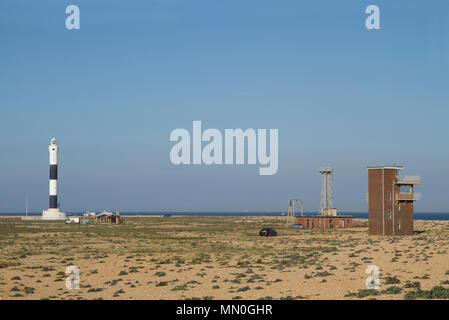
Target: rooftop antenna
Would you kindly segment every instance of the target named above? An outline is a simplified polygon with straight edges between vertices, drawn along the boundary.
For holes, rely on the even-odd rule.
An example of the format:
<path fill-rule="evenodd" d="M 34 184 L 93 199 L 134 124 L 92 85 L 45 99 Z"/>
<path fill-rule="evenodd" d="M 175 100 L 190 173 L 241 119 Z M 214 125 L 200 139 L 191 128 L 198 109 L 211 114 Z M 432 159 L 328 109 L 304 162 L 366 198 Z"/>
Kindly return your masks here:
<path fill-rule="evenodd" d="M 317 170 L 322 174 L 322 185 L 321 194 L 320 211 L 320 215 L 327 215 L 328 211 L 333 208 L 332 199 L 332 176 L 333 168 L 331 167 L 321 167 Z"/>

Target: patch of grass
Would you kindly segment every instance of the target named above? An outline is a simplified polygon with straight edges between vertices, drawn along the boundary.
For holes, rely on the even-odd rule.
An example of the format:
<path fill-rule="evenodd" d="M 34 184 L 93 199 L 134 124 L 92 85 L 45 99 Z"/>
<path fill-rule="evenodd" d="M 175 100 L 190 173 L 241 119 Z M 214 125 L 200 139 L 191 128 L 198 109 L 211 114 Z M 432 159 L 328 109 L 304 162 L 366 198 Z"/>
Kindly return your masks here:
<path fill-rule="evenodd" d="M 120 278 L 119 279 L 115 279 L 110 281 L 105 282 L 105 284 L 109 284 L 110 286 L 114 286 L 119 282 L 123 280 Z"/>
<path fill-rule="evenodd" d="M 125 293 L 126 292 L 122 289 L 121 289 L 117 291 L 113 294 L 113 297 L 117 297 L 121 294 Z"/>
<path fill-rule="evenodd" d="M 156 285 L 156 287 L 167 286 L 168 284 L 168 282 L 164 281 L 160 281 L 162 282 L 158 282 Z"/>
<path fill-rule="evenodd" d="M 333 274 L 326 271 L 322 272 L 319 272 L 315 274 L 315 277 L 326 277 L 332 275 L 333 275 Z"/>
<path fill-rule="evenodd" d="M 23 295 L 19 293 L 17 293 L 12 296 L 14 297 L 23 297 Z"/>
<path fill-rule="evenodd" d="M 166 273 L 162 271 L 158 271 L 160 272 L 156 272 L 155 275 L 159 277 L 162 277 L 166 275 Z"/>
<path fill-rule="evenodd" d="M 392 286 L 388 288 L 387 289 L 382 291 L 383 294 L 398 294 L 402 292 L 402 288 L 401 288 L 397 286 Z"/>
<path fill-rule="evenodd" d="M 186 290 L 188 289 L 187 284 L 182 284 L 184 285 L 179 285 L 174 287 L 174 288 L 171 289 L 171 291 L 179 291 Z"/>
<path fill-rule="evenodd" d="M 244 286 L 246 287 L 242 287 L 237 290 L 237 292 L 244 292 L 250 290 L 250 287 L 248 286 Z"/>
<path fill-rule="evenodd" d="M 410 300 L 419 299 L 417 298 L 426 299 L 449 299 L 449 288 L 445 288 L 441 286 L 435 286 L 430 290 L 419 290 L 407 292 L 404 296 L 404 299 Z"/>
<path fill-rule="evenodd" d="M 44 266 L 43 268 L 42 266 L 42 271 L 49 272 L 47 271 L 52 271 L 56 270 L 52 267 L 48 267 Z"/>
<path fill-rule="evenodd" d="M 377 296 L 381 294 L 381 292 L 377 290 L 373 289 L 359 289 L 359 291 L 355 293 L 352 293 L 350 292 L 345 295 L 345 297 L 352 297 L 354 296 L 358 298 L 364 298 L 370 296 Z"/>
<path fill-rule="evenodd" d="M 136 268 L 138 267 L 130 267 L 129 270 L 130 273 L 136 273 L 140 271 Z"/>
<path fill-rule="evenodd" d="M 26 287 L 25 286 L 24 291 L 26 294 L 30 294 L 34 293 L 35 289 L 36 288 L 30 287 Z"/>
<path fill-rule="evenodd" d="M 394 277 L 389 276 L 385 278 L 385 284 L 399 284 L 400 282 L 400 280 L 396 277 L 398 276 L 392 276 Z"/>
<path fill-rule="evenodd" d="M 406 288 L 411 288 L 419 290 L 421 289 L 421 285 L 420 282 L 417 281 L 413 282 L 407 281 L 404 285 L 403 287 Z"/>
<path fill-rule="evenodd" d="M 0 261 L 0 268 L 8 268 L 6 267 L 17 266 L 21 264 L 17 262 L 16 262 Z"/>

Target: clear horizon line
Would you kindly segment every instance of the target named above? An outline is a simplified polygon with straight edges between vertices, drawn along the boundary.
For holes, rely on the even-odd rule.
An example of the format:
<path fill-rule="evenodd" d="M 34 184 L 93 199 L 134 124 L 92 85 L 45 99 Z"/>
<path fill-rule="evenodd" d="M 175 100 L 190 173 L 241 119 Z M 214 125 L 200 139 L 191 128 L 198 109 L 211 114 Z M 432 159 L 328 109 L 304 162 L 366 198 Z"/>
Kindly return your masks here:
<path fill-rule="evenodd" d="M 132 210 L 110 210 L 113 211 L 119 211 L 123 213 L 162 213 L 160 214 L 169 213 L 275 213 L 277 212 L 282 213 L 286 213 L 287 210 L 276 210 L 272 211 L 266 210 L 218 210 L 214 211 L 206 210 L 147 210 L 149 211 L 141 210 L 136 211 Z M 424 211 L 423 210 L 414 212 L 414 214 L 445 214 L 449 213 L 449 211 Z M 21 211 L 9 211 L 7 212 L 0 212 L 0 215 L 11 214 L 24 214 L 27 212 Z M 343 213 L 368 213 L 367 209 L 366 211 L 337 211 Z M 86 210 L 67 210 L 66 213 L 72 213 L 87 212 Z M 28 214 L 38 214 L 43 213 L 40 211 L 29 211 Z M 304 210 L 304 213 L 318 213 L 318 211 L 312 211 Z M 107 210 L 91 210 L 94 212 L 109 211 Z"/>

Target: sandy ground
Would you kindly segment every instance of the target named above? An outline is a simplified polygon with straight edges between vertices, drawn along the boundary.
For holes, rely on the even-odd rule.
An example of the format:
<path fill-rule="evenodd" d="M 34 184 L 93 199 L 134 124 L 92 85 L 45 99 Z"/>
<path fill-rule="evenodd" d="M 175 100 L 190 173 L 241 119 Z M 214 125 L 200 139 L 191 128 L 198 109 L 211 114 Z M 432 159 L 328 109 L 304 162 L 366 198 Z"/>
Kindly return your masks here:
<path fill-rule="evenodd" d="M 374 299 L 403 299 L 414 292 L 425 292 L 441 285 L 440 296 L 449 290 L 449 221 L 415 221 L 416 235 L 401 237 L 368 236 L 367 220 L 356 220 L 353 229 L 313 230 L 294 230 L 286 227 L 285 217 L 125 217 L 125 225 L 69 225 L 57 222 L 28 222 L 0 223 L 0 299 Z M 375 265 L 380 269 L 380 289 L 366 291 L 367 267 Z M 70 276 L 65 272 L 70 264 L 79 267 L 80 289 L 66 289 L 66 279 Z M 258 230 L 268 225 L 278 231 L 278 237 L 258 237 Z"/>

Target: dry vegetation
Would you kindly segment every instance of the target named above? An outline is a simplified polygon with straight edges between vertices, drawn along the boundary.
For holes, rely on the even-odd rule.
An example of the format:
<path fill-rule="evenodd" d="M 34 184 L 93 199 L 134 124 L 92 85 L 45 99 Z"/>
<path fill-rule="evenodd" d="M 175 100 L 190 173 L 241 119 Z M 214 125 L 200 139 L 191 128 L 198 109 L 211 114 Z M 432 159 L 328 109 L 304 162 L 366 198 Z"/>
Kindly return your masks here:
<path fill-rule="evenodd" d="M 336 229 L 327 231 L 286 229 L 283 217 L 125 217 L 125 225 L 67 225 L 62 222 L 30 222 L 0 223 L 0 299 L 392 299 L 449 298 L 449 221 L 415 221 L 416 235 L 405 237 L 368 237 L 366 221 L 357 219 L 353 229 Z M 366 267 L 375 264 L 381 269 L 381 290 L 369 290 L 365 288 Z M 65 282 L 67 277 L 65 273 L 67 265 L 77 265 L 80 269 L 81 289 L 66 289 Z M 278 232 L 278 237 L 258 237 L 258 230 L 265 226 L 274 227 Z"/>

